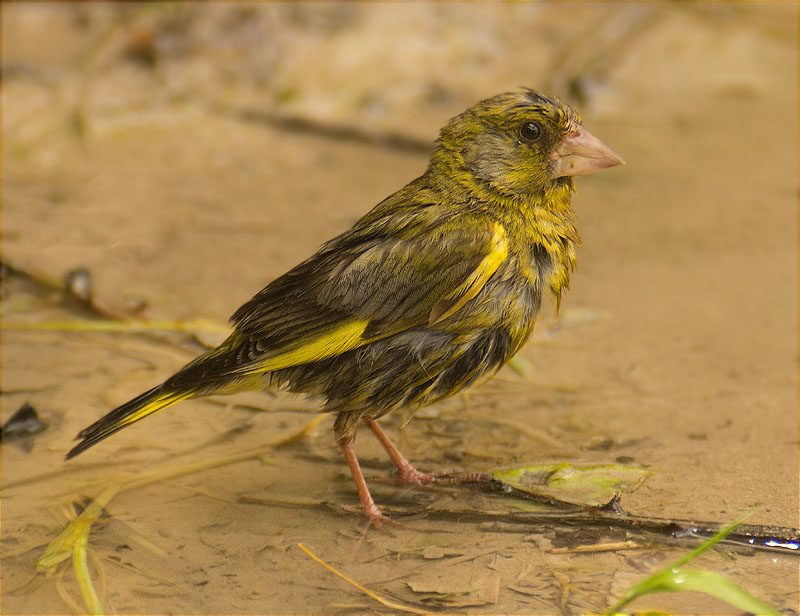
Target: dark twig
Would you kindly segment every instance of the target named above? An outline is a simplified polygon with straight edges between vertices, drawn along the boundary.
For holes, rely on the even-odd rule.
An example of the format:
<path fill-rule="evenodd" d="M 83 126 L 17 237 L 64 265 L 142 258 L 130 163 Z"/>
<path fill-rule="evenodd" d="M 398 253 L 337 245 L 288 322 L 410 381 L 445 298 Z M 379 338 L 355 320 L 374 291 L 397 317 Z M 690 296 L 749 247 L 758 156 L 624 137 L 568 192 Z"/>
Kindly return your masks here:
<path fill-rule="evenodd" d="M 308 118 L 277 113 L 250 108 L 227 108 L 220 106 L 216 106 L 215 111 L 229 114 L 241 120 L 257 124 L 265 124 L 284 131 L 306 134 L 325 139 L 365 144 L 392 150 L 428 155 L 434 150 L 434 142 L 424 139 L 420 139 L 397 133 L 367 131 L 352 126 L 331 124 Z"/>

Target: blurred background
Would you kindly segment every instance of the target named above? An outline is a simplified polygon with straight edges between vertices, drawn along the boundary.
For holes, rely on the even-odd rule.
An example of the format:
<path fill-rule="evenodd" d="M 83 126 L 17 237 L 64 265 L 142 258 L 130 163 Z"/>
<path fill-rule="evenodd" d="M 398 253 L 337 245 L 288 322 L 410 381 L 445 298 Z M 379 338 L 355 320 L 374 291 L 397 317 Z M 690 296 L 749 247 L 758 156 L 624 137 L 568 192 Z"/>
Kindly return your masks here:
<path fill-rule="evenodd" d="M 584 244 L 558 323 L 545 314 L 535 340 L 520 354 L 530 372 L 525 380 L 507 371 L 467 398 L 452 401 L 407 425 L 398 439 L 418 467 L 484 471 L 513 463 L 568 460 L 573 464 L 636 463 L 654 473 L 623 505 L 633 513 L 728 522 L 753 509 L 756 523 L 796 527 L 798 506 L 797 419 L 797 5 L 793 3 L 225 3 L 3 3 L 2 96 L 3 421 L 26 401 L 38 409 L 48 428 L 22 444 L 3 442 L 4 612 L 61 614 L 66 606 L 52 578 L 32 577 L 34 559 L 67 522 L 57 505 L 79 495 L 97 496 L 88 483 L 122 470 L 135 472 L 178 450 L 197 460 L 278 440 L 304 427 L 309 417 L 190 401 L 125 432 L 65 466 L 61 460 L 75 433 L 107 410 L 161 381 L 198 351 L 151 337 L 22 327 L 84 319 L 62 301 L 61 279 L 77 267 L 108 314 L 138 314 L 154 321 L 203 319 L 222 325 L 241 303 L 424 170 L 438 130 L 448 119 L 483 98 L 524 85 L 559 95 L 579 109 L 586 127 L 626 158 L 627 166 L 578 180 L 574 203 Z M 546 554 L 546 532 L 525 543 L 467 523 L 423 520 L 424 536 L 374 534 L 358 544 L 355 519 L 317 506 L 356 498 L 326 421 L 299 450 L 275 450 L 271 465 L 225 467 L 118 496 L 108 509 L 116 521 L 93 534 L 92 544 L 106 576 L 105 606 L 118 612 L 306 613 L 368 610 L 371 604 L 295 550 L 301 540 L 369 586 L 432 607 L 499 613 L 597 612 L 672 551 L 640 551 L 621 556 Z M 796 561 L 711 555 L 703 565 L 726 574 L 780 609 L 797 605 Z M 725 603 L 689 594 L 654 598 L 648 607 L 682 612 L 727 613 Z M 370 477 L 389 473 L 379 447 L 363 434 L 357 445 Z M 457 563 L 421 557 L 427 547 L 457 555 Z M 374 487 L 379 503 L 393 497 L 392 487 Z M 143 537 L 161 552 L 137 547 L 132 537 Z M 433 590 L 408 580 L 441 580 Z M 264 504 L 267 496 L 296 506 Z M 394 436 L 401 419 L 388 417 Z M 466 579 L 466 590 L 447 591 Z"/>

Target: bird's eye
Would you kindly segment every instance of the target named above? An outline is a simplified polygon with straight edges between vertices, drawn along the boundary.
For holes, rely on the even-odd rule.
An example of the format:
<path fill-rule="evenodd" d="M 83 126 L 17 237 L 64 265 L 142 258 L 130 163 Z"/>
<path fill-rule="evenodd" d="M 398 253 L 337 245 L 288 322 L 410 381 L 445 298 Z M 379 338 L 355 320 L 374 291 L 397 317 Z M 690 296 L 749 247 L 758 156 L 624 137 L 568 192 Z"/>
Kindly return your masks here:
<path fill-rule="evenodd" d="M 526 141 L 531 142 L 536 141 L 540 137 L 542 130 L 540 124 L 533 122 L 526 122 L 520 127 L 519 132 L 521 138 Z"/>

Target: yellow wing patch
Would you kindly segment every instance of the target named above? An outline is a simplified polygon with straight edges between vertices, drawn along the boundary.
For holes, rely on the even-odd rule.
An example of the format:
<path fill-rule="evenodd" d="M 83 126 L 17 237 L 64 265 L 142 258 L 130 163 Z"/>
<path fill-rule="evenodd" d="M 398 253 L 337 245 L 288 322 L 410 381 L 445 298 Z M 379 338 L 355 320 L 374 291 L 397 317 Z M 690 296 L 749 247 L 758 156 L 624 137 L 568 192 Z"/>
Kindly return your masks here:
<path fill-rule="evenodd" d="M 491 251 L 484 258 L 461 286 L 448 296 L 437 302 L 432 309 L 429 318 L 429 326 L 445 319 L 455 313 L 478 294 L 488 280 L 506 259 L 508 255 L 508 244 L 505 230 L 499 223 L 494 223 Z"/>
<path fill-rule="evenodd" d="M 363 337 L 370 322 L 370 319 L 352 319 L 324 333 L 306 339 L 287 349 L 236 370 L 234 372 L 241 375 L 255 375 L 322 360 L 347 352 L 378 339 Z M 478 294 L 488 280 L 508 256 L 508 243 L 505 230 L 500 224 L 494 223 L 490 251 L 461 285 L 446 297 L 436 303 L 430 313 L 428 323 L 432 325 L 452 315 Z M 383 332 L 378 338 L 386 337 L 392 332 Z"/>
<path fill-rule="evenodd" d="M 370 321 L 361 319 L 349 321 L 330 331 L 300 343 L 296 348 L 268 357 L 254 365 L 249 366 L 240 374 L 257 374 L 321 360 L 346 352 L 364 344 L 369 341 L 362 337 Z"/>

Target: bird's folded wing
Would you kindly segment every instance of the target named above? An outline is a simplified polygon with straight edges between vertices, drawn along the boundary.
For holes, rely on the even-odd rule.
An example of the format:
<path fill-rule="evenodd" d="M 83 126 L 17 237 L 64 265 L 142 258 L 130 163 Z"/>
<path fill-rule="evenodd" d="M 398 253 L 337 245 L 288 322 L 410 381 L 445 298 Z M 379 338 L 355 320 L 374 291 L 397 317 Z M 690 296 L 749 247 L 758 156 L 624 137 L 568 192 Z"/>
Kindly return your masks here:
<path fill-rule="evenodd" d="M 216 376 L 256 374 L 328 358 L 411 328 L 438 324 L 454 314 L 477 295 L 508 255 L 505 231 L 498 222 L 484 217 L 464 214 L 435 221 L 406 219 L 395 228 L 383 226 L 376 233 L 373 227 L 349 232 L 329 243 L 315 255 L 269 285 L 240 309 L 232 318 L 237 330 L 222 347 L 216 362 Z"/>

